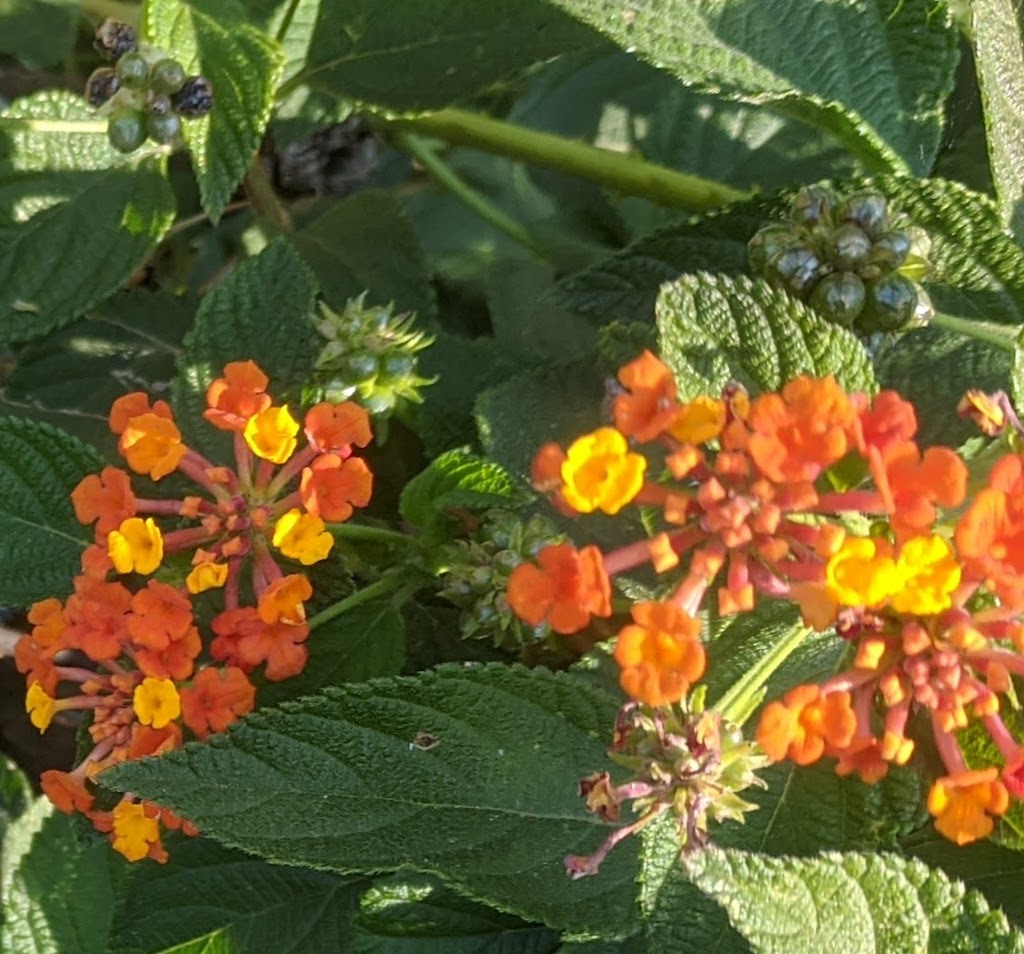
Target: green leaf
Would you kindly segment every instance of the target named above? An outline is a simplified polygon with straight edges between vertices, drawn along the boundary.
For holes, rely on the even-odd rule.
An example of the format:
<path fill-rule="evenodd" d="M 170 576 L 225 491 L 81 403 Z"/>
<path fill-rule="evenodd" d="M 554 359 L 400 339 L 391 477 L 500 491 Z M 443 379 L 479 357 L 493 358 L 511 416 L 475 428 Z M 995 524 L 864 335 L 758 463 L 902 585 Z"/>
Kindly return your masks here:
<path fill-rule="evenodd" d="M 686 399 L 701 394 L 718 394 L 729 381 L 738 380 L 754 392 L 775 390 L 802 372 L 817 375 L 834 374 L 845 389 L 871 391 L 875 389 L 874 375 L 864 345 L 849 331 L 828 322 L 799 301 L 761 280 L 698 273 L 662 287 L 656 310 L 662 357 L 674 373 L 681 395 Z"/>
<path fill-rule="evenodd" d="M 218 846 L 204 839 L 177 839 L 169 850 L 170 859 L 165 866 L 141 865 L 128 890 L 122 894 L 114 921 L 113 935 L 118 946 L 152 952 L 177 951 L 191 942 L 199 952 L 223 950 L 239 954 L 330 954 L 347 949 L 352 936 L 348 921 L 366 884 L 363 880 L 325 872 L 276 866 Z M 222 945 L 204 948 L 202 943 Z"/>
<path fill-rule="evenodd" d="M 519 375 L 483 392 L 476 401 L 476 413 L 480 436 L 485 452 L 514 474 L 528 474 L 531 462 L 538 449 L 548 441 L 566 443 L 600 423 L 602 403 L 605 397 L 604 382 L 591 360 L 555 368 L 542 368 Z"/>
<path fill-rule="evenodd" d="M 749 940 L 755 951 L 767 954 L 819 954 L 823 951 L 842 951 L 846 954 L 875 954 L 880 951 L 967 952 L 1002 954 L 1024 951 L 1024 936 L 1009 926 L 1002 912 L 990 911 L 983 898 L 919 862 L 890 855 L 828 854 L 812 859 L 776 858 L 742 852 L 713 849 L 688 855 L 683 864 L 693 882 L 725 908 L 733 925 Z"/>
<path fill-rule="evenodd" d="M 948 876 L 959 880 L 967 887 L 981 892 L 991 905 L 1000 907 L 1018 926 L 1024 919 L 1024 853 L 1008 849 L 988 840 L 960 846 L 941 836 L 930 825 L 910 835 L 902 843 L 903 849 L 929 866 L 942 869 Z"/>
<path fill-rule="evenodd" d="M 1024 241 L 1024 114 L 1021 107 L 1024 102 L 1024 45 L 1019 5 L 1009 0 L 974 0 L 971 6 L 973 21 L 973 38 L 978 79 L 984 100 L 985 123 L 993 176 L 1002 220 L 1012 231 L 1018 242 Z"/>
<path fill-rule="evenodd" d="M 291 5 L 313 26 L 305 67 L 282 88 L 283 93 L 304 84 L 335 96 L 397 110 L 431 109 L 445 106 L 494 83 L 506 75 L 571 49 L 594 45 L 595 34 L 563 14 L 531 0 L 496 0 L 483 6 L 476 0 L 392 0 L 383 8 L 377 0 L 322 0 Z"/>
<path fill-rule="evenodd" d="M 284 240 L 277 240 L 252 259 L 246 260 L 223 282 L 205 296 L 178 359 L 179 376 L 172 386 L 180 425 L 190 442 L 203 449 L 219 448 L 217 438 L 223 435 L 202 421 L 206 390 L 229 362 L 253 359 L 271 379 L 269 390 L 277 405 L 297 399 L 303 385 L 308 381 L 321 341 L 311 320 L 317 287 L 315 280 L 293 246 Z"/>
<path fill-rule="evenodd" d="M 159 758 L 120 766 L 104 775 L 104 782 L 173 807 L 215 839 L 278 862 L 347 871 L 376 871 L 401 867 L 435 873 L 472 898 L 555 928 L 620 936 L 633 932 L 635 856 L 628 845 L 616 850 L 600 875 L 568 886 L 562 860 L 567 853 L 592 853 L 611 830 L 587 813 L 576 794 L 577 779 L 607 766 L 605 742 L 618 702 L 573 676 L 514 666 L 446 666 L 413 678 L 397 678 L 333 689 L 274 710 L 254 713 L 205 745 L 192 745 Z M 432 735 L 436 745 L 416 745 L 420 732 Z"/>
<path fill-rule="evenodd" d="M 10 825 L 23 815 L 32 802 L 32 790 L 27 778 L 18 768 L 14 762 L 5 755 L 0 757 L 0 845 Z"/>
<path fill-rule="evenodd" d="M 359 954 L 488 954 L 499 950 L 503 954 L 552 954 L 559 946 L 559 934 L 551 929 L 500 913 L 461 896 L 433 878 L 420 875 L 403 874 L 379 881 L 364 895 L 355 922 L 355 942 L 352 949 Z"/>
<path fill-rule="evenodd" d="M 4 840 L 0 881 L 0 897 L 3 903 L 3 923 L 0 927 L 0 949 L 21 954 L 106 954 L 113 909 L 116 872 L 122 866 L 104 839 L 91 839 L 88 844 L 79 841 L 73 820 L 55 811 L 46 799 L 41 798 L 11 826 Z"/>
<path fill-rule="evenodd" d="M 675 75 L 686 85 L 775 110 L 832 134 L 873 171 L 928 172 L 935 155 L 942 123 L 942 104 L 951 89 L 956 57 L 956 37 L 944 8 L 937 8 L 928 0 L 869 0 L 853 4 L 837 0 L 769 0 L 725 4 L 711 0 L 663 0 L 655 4 L 633 4 L 625 14 L 618 0 L 547 0 L 612 38 L 617 44 Z"/>
<path fill-rule="evenodd" d="M 91 530 L 77 523 L 69 495 L 83 477 L 102 468 L 104 461 L 93 449 L 52 426 L 17 418 L 0 418 L 0 605 L 25 606 L 49 596 L 63 597 L 70 593 L 72 577 L 80 571 L 80 554 L 92 540 Z"/>
<path fill-rule="evenodd" d="M 249 23 L 244 8 L 234 0 L 202 0 L 196 4 L 183 0 L 148 0 L 145 6 L 143 36 L 151 44 L 167 51 L 182 63 L 189 75 L 202 74 L 211 82 L 214 92 L 214 108 L 205 118 L 183 122 L 183 135 L 193 160 L 203 207 L 216 222 L 254 159 L 268 121 L 275 87 L 282 67 L 280 49 L 266 35 Z"/>
<path fill-rule="evenodd" d="M 31 339 L 66 324 L 120 288 L 150 254 L 175 217 L 175 199 L 164 175 L 165 158 L 146 149 L 130 159 L 114 151 L 107 143 L 103 123 L 82 99 L 64 91 L 46 91 L 18 100 L 0 116 L 0 342 L 9 343 Z M 68 125 L 68 131 L 38 131 L 28 123 L 54 121 Z"/>
<path fill-rule="evenodd" d="M 452 450 L 432 461 L 428 468 L 411 480 L 402 491 L 399 508 L 402 518 L 417 527 L 426 537 L 443 539 L 449 535 L 446 530 L 452 521 L 448 511 L 463 508 L 481 510 L 498 506 L 514 507 L 529 500 L 532 496 L 500 465 L 462 450 Z"/>
<path fill-rule="evenodd" d="M 425 256 L 403 206 L 390 192 L 368 189 L 330 205 L 326 212 L 292 236 L 294 243 L 316 276 L 325 300 L 338 309 L 348 300 L 369 289 L 371 301 L 383 303 L 393 301 L 399 311 L 416 312 L 421 320 L 433 317 L 436 311 L 436 299 L 430 282 Z"/>
<path fill-rule="evenodd" d="M 80 11 L 78 0 L 0 0 L 0 23 L 4 24 L 0 36 L 0 53 L 13 57 L 20 63 L 31 68 L 45 67 L 60 63 L 71 53 L 76 33 L 75 29 Z"/>
<path fill-rule="evenodd" d="M 4 381 L 1 407 L 19 415 L 54 424 L 112 456 L 116 447 L 116 439 L 106 423 L 111 405 L 116 398 L 136 389 L 152 394 L 165 393 L 174 374 L 181 340 L 194 317 L 195 300 L 139 290 L 116 296 L 91 310 L 88 316 L 21 349 L 15 367 Z"/>
<path fill-rule="evenodd" d="M 308 639 L 309 660 L 301 675 L 276 683 L 268 682 L 259 691 L 259 705 L 269 706 L 315 692 L 324 687 L 364 681 L 378 677 L 396 675 L 401 672 L 405 661 L 405 628 L 401 613 L 391 600 L 383 600 L 356 607 L 317 628 Z"/>
<path fill-rule="evenodd" d="M 988 392 L 1008 388 L 1013 354 L 988 342 L 971 338 L 939 328 L 931 327 L 911 332 L 880 356 L 877 367 L 880 383 L 885 387 L 895 389 L 915 406 L 919 424 L 918 439 L 922 445 L 941 444 L 956 447 L 980 432 L 972 422 L 957 415 L 957 402 L 970 387 Z M 935 387 L 937 380 L 942 382 L 942 388 Z"/>

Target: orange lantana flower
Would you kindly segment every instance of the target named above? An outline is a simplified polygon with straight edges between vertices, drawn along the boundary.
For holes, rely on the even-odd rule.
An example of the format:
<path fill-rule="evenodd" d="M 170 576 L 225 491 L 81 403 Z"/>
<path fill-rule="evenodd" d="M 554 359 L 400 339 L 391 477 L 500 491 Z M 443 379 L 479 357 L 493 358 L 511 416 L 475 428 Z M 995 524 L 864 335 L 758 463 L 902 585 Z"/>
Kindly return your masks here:
<path fill-rule="evenodd" d="M 657 706 L 678 702 L 686 695 L 691 684 L 703 675 L 705 667 L 705 650 L 699 639 L 701 622 L 671 603 L 645 602 L 636 604 L 630 609 L 635 623 L 623 628 L 619 634 L 614 655 L 621 669 L 620 684 L 629 696 L 648 705 Z"/>
<path fill-rule="evenodd" d="M 537 557 L 539 568 L 530 563 L 524 563 L 514 569 L 508 583 L 508 601 L 514 612 L 530 625 L 536 626 L 546 621 L 555 632 L 565 635 L 577 632 L 589 624 L 591 616 L 607 617 L 611 615 L 610 584 L 604 568 L 600 550 L 594 546 L 588 546 L 577 552 L 570 544 L 559 544 L 542 548 Z"/>
<path fill-rule="evenodd" d="M 364 507 L 369 503 L 372 492 L 373 477 L 369 468 L 361 458 L 343 458 L 337 454 L 322 454 L 302 471 L 300 490 L 302 503 L 310 513 L 326 521 L 343 522 L 351 517 L 354 507 Z"/>
<path fill-rule="evenodd" d="M 668 428 L 680 410 L 676 397 L 676 383 L 672 373 L 651 351 L 645 350 L 641 356 L 625 365 L 619 370 L 618 379 L 628 392 L 616 396 L 613 407 L 613 417 L 616 428 L 625 436 L 641 442 L 652 441 Z"/>
<path fill-rule="evenodd" d="M 1009 796 L 1006 788 L 998 777 L 999 771 L 995 766 L 982 770 L 966 771 L 937 779 L 930 790 L 927 802 L 928 810 L 935 818 L 936 829 L 947 838 L 961 845 L 988 837 L 994 829 L 993 816 L 1003 815 L 1009 806 Z"/>
<path fill-rule="evenodd" d="M 130 418 L 120 437 L 119 449 L 130 467 L 137 473 L 146 474 L 155 481 L 173 472 L 187 453 L 187 448 L 182 442 L 181 433 L 172 419 L 152 413 L 148 413 Z"/>
<path fill-rule="evenodd" d="M 304 430 L 311 446 L 319 453 L 336 453 L 343 457 L 350 456 L 352 445 L 363 447 L 367 446 L 372 438 L 368 412 L 363 408 L 353 402 L 345 402 L 338 404 L 322 403 L 314 406 L 307 412 L 304 423 Z"/>
<path fill-rule="evenodd" d="M 78 521 L 84 525 L 96 521 L 97 540 L 105 539 L 109 532 L 116 529 L 126 519 L 136 514 L 136 497 L 132 491 L 129 476 L 119 468 L 105 467 L 99 475 L 91 474 L 82 479 L 70 495 Z"/>
<path fill-rule="evenodd" d="M 222 732 L 242 715 L 252 711 L 255 701 L 255 688 L 242 670 L 236 667 L 227 667 L 222 670 L 208 666 L 196 675 L 191 687 L 183 689 L 181 695 L 183 718 L 186 725 L 201 739 L 206 739 L 210 732 Z"/>
<path fill-rule="evenodd" d="M 851 695 L 844 691 L 822 693 L 819 685 L 800 685 L 788 692 L 781 701 L 771 702 L 763 711 L 756 735 L 758 742 L 771 760 L 778 761 L 787 758 L 802 766 L 815 762 L 825 753 L 826 745 L 841 750 L 849 746 L 857 727 L 857 718 L 851 707 Z"/>
<path fill-rule="evenodd" d="M 832 376 L 817 379 L 805 375 L 788 382 L 778 394 L 763 394 L 752 402 L 747 422 L 749 429 L 748 452 L 761 472 L 769 479 L 780 483 L 815 481 L 823 471 L 842 458 L 850 447 L 856 410 L 849 397 Z"/>
<path fill-rule="evenodd" d="M 219 429 L 239 432 L 244 431 L 247 421 L 270 406 L 273 400 L 265 391 L 269 382 L 265 373 L 252 360 L 241 362 L 231 362 L 224 367 L 224 377 L 216 379 L 208 388 L 206 394 L 208 408 L 203 414 L 205 419 Z"/>
<path fill-rule="evenodd" d="M 85 812 L 92 808 L 94 796 L 85 789 L 85 776 L 56 770 L 49 770 L 42 773 L 40 783 L 43 792 L 59 811 L 70 814 L 76 811 Z"/>

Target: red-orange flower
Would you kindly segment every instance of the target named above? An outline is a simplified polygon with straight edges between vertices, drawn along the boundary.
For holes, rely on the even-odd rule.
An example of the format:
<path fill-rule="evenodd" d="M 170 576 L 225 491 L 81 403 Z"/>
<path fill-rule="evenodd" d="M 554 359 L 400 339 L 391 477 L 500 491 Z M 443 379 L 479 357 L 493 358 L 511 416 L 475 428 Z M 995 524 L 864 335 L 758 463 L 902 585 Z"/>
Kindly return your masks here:
<path fill-rule="evenodd" d="M 222 732 L 242 715 L 252 711 L 255 701 L 255 688 L 240 668 L 228 667 L 223 670 L 209 667 L 198 672 L 191 686 L 180 691 L 184 723 L 201 739 L 206 739 L 210 732 Z"/>
<path fill-rule="evenodd" d="M 372 493 L 373 476 L 369 468 L 361 458 L 343 458 L 337 454 L 322 454 L 303 470 L 300 485 L 301 500 L 307 511 L 325 521 L 332 522 L 341 522 L 349 519 L 353 512 L 353 507 L 363 507 L 368 504 Z"/>
<path fill-rule="evenodd" d="M 116 399 L 112 404 L 108 421 L 111 431 L 116 435 L 121 435 L 127 427 L 131 419 L 148 414 L 169 420 L 173 420 L 173 413 L 169 405 L 160 399 L 151 405 L 148 395 L 143 392 L 133 392 Z"/>
<path fill-rule="evenodd" d="M 788 692 L 781 701 L 771 702 L 763 711 L 757 733 L 757 741 L 771 760 L 778 761 L 787 758 L 802 766 L 815 762 L 825 753 L 826 745 L 838 749 L 844 749 L 850 744 L 857 727 L 857 718 L 851 707 L 851 695 L 845 691 L 822 693 L 819 685 L 800 685 Z"/>
<path fill-rule="evenodd" d="M 321 403 L 310 409 L 305 418 L 305 433 L 312 447 L 320 453 L 334 453 L 344 457 L 351 455 L 351 444 L 363 448 L 373 439 L 367 410 L 352 402 L 345 402 L 340 404 Z"/>
<path fill-rule="evenodd" d="M 524 563 L 514 569 L 509 579 L 507 594 L 509 605 L 520 618 L 534 627 L 546 621 L 555 632 L 565 635 L 577 632 L 589 624 L 591 616 L 611 616 L 610 583 L 604 569 L 600 550 L 594 546 L 588 546 L 577 552 L 570 544 L 560 544 L 543 548 L 537 555 L 538 567 L 530 563 Z"/>
<path fill-rule="evenodd" d="M 136 497 L 132 491 L 129 476 L 119 468 L 105 467 L 99 475 L 89 475 L 82 479 L 70 495 L 78 521 L 86 525 L 96 520 L 96 540 L 105 540 L 108 533 L 118 528 L 124 520 L 136 515 Z"/>
<path fill-rule="evenodd" d="M 43 792 L 54 806 L 60 811 L 66 814 L 71 814 L 76 811 L 87 812 L 92 808 L 94 796 L 86 790 L 84 777 L 57 770 L 49 770 L 42 773 L 40 783 Z"/>
<path fill-rule="evenodd" d="M 929 533 L 936 518 L 936 504 L 946 507 L 956 507 L 963 501 L 966 491 L 967 467 L 955 451 L 944 447 L 930 447 L 922 454 L 914 442 L 890 442 L 878 460 L 872 460 L 872 472 L 879 490 L 891 502 L 890 522 L 897 538 L 902 539 Z"/>
<path fill-rule="evenodd" d="M 613 415 L 615 426 L 621 433 L 642 443 L 654 440 L 669 427 L 679 410 L 676 394 L 676 383 L 671 371 L 650 351 L 645 350 L 641 356 L 625 365 L 619 370 L 618 379 L 627 391 L 615 397 Z"/>
<path fill-rule="evenodd" d="M 800 376 L 787 383 L 778 394 L 763 394 L 752 402 L 747 423 L 751 432 L 748 441 L 748 452 L 761 472 L 771 480 L 778 482 L 814 482 L 823 471 L 843 457 L 849 448 L 855 416 L 854 404 L 833 377 L 819 378 Z"/>
<path fill-rule="evenodd" d="M 272 403 L 271 397 L 265 393 L 269 380 L 255 362 L 250 360 L 242 362 L 231 362 L 224 367 L 224 377 L 216 379 L 207 389 L 206 398 L 208 409 L 203 412 L 204 418 L 219 429 L 240 432 L 244 431 L 249 418 L 267 409 Z"/>
<path fill-rule="evenodd" d="M 211 627 L 217 635 L 210 647 L 211 655 L 216 659 L 238 667 L 247 673 L 265 661 L 266 665 L 265 676 L 272 681 L 279 681 L 298 674 L 305 668 L 308 653 L 303 643 L 309 635 L 309 624 L 265 623 L 255 607 L 244 607 L 223 612 L 213 619 Z"/>
<path fill-rule="evenodd" d="M 691 684 L 703 675 L 705 666 L 705 651 L 699 639 L 701 622 L 671 603 L 645 602 L 635 604 L 631 610 L 634 622 L 620 630 L 615 649 L 615 658 L 621 668 L 620 683 L 624 691 L 631 697 L 650 706 L 658 706 L 677 702 L 685 696 Z"/>

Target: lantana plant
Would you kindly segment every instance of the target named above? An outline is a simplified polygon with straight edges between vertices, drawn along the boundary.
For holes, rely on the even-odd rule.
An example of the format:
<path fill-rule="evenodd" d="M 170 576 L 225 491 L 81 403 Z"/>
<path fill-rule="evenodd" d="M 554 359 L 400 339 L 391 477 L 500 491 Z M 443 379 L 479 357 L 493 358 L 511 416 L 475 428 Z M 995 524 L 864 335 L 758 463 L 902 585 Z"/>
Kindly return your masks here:
<path fill-rule="evenodd" d="M 267 0 L 26 0 L 0 8 L 0 707 L 0 949 L 17 953 L 160 954 L 183 951 L 570 954 L 1024 951 L 1024 354 L 1024 201 L 1020 125 L 1024 28 L 1005 0 L 498 0 Z"/>

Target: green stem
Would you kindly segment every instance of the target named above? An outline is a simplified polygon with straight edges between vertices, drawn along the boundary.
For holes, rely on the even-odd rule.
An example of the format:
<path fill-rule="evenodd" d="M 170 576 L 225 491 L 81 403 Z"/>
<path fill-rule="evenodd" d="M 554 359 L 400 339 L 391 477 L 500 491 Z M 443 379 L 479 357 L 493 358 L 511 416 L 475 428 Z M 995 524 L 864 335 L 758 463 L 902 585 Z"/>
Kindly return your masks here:
<path fill-rule="evenodd" d="M 408 588 L 408 579 L 399 574 L 394 574 L 383 578 L 361 589 L 352 595 L 325 609 L 309 619 L 308 624 L 311 632 L 327 622 L 358 606 L 403 587 Z"/>
<path fill-rule="evenodd" d="M 991 323 L 964 319 L 941 313 L 935 313 L 930 320 L 930 324 L 948 330 L 991 344 L 1003 350 L 1013 353 L 1017 346 L 1017 337 L 1020 333 L 1019 328 L 1015 329 Z"/>
<path fill-rule="evenodd" d="M 344 523 L 346 524 L 330 525 L 328 530 L 337 538 L 343 538 L 398 544 L 409 547 L 413 542 L 413 538 L 405 534 L 396 531 L 362 525 Z"/>
<path fill-rule="evenodd" d="M 503 212 L 482 195 L 467 185 L 420 137 L 408 132 L 398 132 L 393 135 L 394 145 L 413 156 L 434 178 L 464 204 L 497 229 L 545 260 L 549 257 L 547 250 L 534 238 L 526 228 Z"/>
<path fill-rule="evenodd" d="M 811 631 L 808 627 L 796 625 L 782 638 L 723 695 L 710 708 L 721 713 L 723 718 L 740 726 L 751 716 L 763 697 L 765 684 L 772 675 L 797 648 Z"/>
<path fill-rule="evenodd" d="M 292 232 L 294 227 L 288 212 L 280 201 L 274 190 L 261 156 L 256 155 L 245 177 L 245 190 L 258 221 L 266 227 L 268 240 L 280 233 Z"/>
<path fill-rule="evenodd" d="M 96 135 L 106 133 L 108 124 L 106 119 L 90 120 L 70 120 L 34 119 L 11 117 L 1 117 L 0 122 L 0 129 L 7 128 L 42 133 L 64 133 Z"/>
<path fill-rule="evenodd" d="M 83 13 L 88 17 L 97 21 L 103 21 L 109 17 L 137 28 L 141 19 L 141 5 L 136 3 L 123 2 L 123 0 L 83 0 L 81 8 Z"/>
<path fill-rule="evenodd" d="M 660 204 L 702 211 L 751 198 L 751 193 L 733 188 L 718 182 L 679 172 L 636 157 L 606 150 L 569 138 L 529 129 L 489 117 L 458 109 L 449 108 L 423 115 L 394 118 L 378 117 L 386 128 L 436 137 L 455 145 L 468 146 L 522 161 L 541 165 L 596 182 L 617 193 L 640 196 Z"/>

